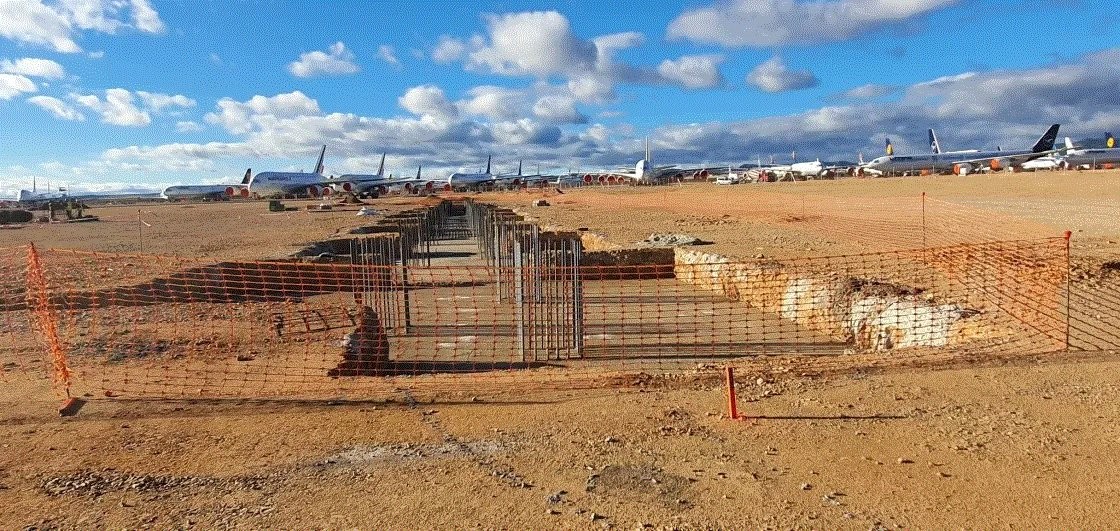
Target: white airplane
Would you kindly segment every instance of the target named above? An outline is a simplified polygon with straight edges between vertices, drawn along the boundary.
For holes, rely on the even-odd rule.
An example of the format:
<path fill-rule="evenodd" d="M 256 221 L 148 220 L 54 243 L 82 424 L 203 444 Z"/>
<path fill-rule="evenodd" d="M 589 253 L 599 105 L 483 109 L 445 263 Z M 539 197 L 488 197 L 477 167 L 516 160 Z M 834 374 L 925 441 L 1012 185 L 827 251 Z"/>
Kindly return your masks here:
<path fill-rule="evenodd" d="M 326 146 L 324 144 L 313 172 L 261 172 L 251 178 L 248 184 L 248 189 L 250 196 L 259 198 L 276 197 L 291 195 L 317 197 L 321 195 L 330 195 L 333 190 L 332 185 L 337 184 L 336 180 L 330 179 L 323 174 L 324 166 L 323 164 Z"/>
<path fill-rule="evenodd" d="M 1063 168 L 1063 157 L 1051 155 L 1027 161 L 1020 165 L 1021 170 L 1026 171 L 1036 171 L 1043 170 L 1054 171 Z"/>
<path fill-rule="evenodd" d="M 224 185 L 179 185 L 167 187 L 160 193 L 160 197 L 169 201 L 190 200 L 222 200 L 234 197 L 249 197 L 248 185 L 251 179 L 251 167 L 246 172 L 240 184 Z"/>
<path fill-rule="evenodd" d="M 1066 153 L 1064 157 L 1064 167 L 1077 169 L 1084 168 L 1094 169 L 1098 167 L 1103 167 L 1107 169 L 1120 164 L 1120 148 L 1117 148 L 1115 139 L 1111 133 L 1106 133 L 1106 148 L 1088 148 L 1076 149 L 1069 137 L 1065 138 Z"/>
<path fill-rule="evenodd" d="M 477 173 L 464 173 L 456 172 L 449 176 L 446 184 L 448 189 L 463 189 L 493 182 L 495 178 L 491 172 L 491 166 L 492 156 L 488 156 L 485 170 Z"/>
<path fill-rule="evenodd" d="M 690 178 L 706 180 L 711 173 L 725 170 L 724 166 L 708 167 L 682 168 L 677 165 L 654 166 L 648 139 L 645 140 L 645 156 L 635 164 L 633 171 L 627 169 L 595 171 L 583 173 L 583 184 L 621 184 L 625 183 L 642 185 L 659 184 Z"/>
<path fill-rule="evenodd" d="M 331 188 L 337 192 L 351 193 L 358 197 L 370 197 L 375 198 L 388 192 L 387 183 L 392 180 L 391 176 L 387 178 L 384 175 L 384 170 L 386 154 L 383 153 L 380 161 L 379 168 L 376 174 L 345 174 L 334 178 L 339 182 L 331 183 Z"/>

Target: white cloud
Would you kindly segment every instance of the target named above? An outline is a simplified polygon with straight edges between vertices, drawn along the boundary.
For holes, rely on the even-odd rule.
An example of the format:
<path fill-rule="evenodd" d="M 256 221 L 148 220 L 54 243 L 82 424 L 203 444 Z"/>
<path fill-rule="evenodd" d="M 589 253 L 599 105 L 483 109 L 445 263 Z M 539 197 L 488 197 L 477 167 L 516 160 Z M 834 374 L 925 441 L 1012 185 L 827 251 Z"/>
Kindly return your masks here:
<path fill-rule="evenodd" d="M 589 70 L 594 66 L 597 55 L 595 44 L 580 39 L 573 34 L 568 19 L 556 11 L 528 12 L 486 16 L 489 44 L 472 50 L 468 55 L 467 67 L 471 69 L 485 70 L 508 75 L 525 75 L 544 76 Z"/>
<path fill-rule="evenodd" d="M 858 100 L 875 99 L 888 95 L 897 91 L 899 87 L 891 85 L 870 83 L 856 87 L 844 92 L 841 96 L 848 99 Z"/>
<path fill-rule="evenodd" d="M 576 106 L 575 100 L 571 96 L 555 95 L 549 95 L 540 98 L 536 101 L 533 107 L 533 114 L 540 119 L 553 123 L 564 124 L 581 124 L 587 122 L 587 117 L 580 113 Z"/>
<path fill-rule="evenodd" d="M 204 127 L 196 122 L 192 121 L 180 121 L 176 123 L 176 130 L 181 133 L 187 133 L 200 132 L 204 130 Z"/>
<path fill-rule="evenodd" d="M 222 126 L 229 132 L 235 134 L 243 134 L 263 126 L 253 118 L 266 117 L 273 119 L 319 114 L 320 110 L 317 102 L 300 91 L 294 91 L 270 97 L 257 95 L 245 102 L 239 102 L 230 98 L 223 98 L 217 102 L 218 112 L 209 113 L 203 118 L 206 122 Z"/>
<path fill-rule="evenodd" d="M 112 88 L 106 90 L 104 100 L 95 95 L 88 95 L 72 94 L 72 98 L 78 103 L 101 114 L 103 123 L 121 126 L 141 127 L 151 124 L 151 118 L 149 113 L 140 109 L 135 105 L 133 94 L 124 88 Z"/>
<path fill-rule="evenodd" d="M 105 52 L 103 51 L 91 51 L 93 52 L 88 52 L 88 57 L 92 59 L 101 59 L 105 56 Z"/>
<path fill-rule="evenodd" d="M 162 33 L 165 29 L 165 25 L 154 8 L 153 9 L 148 0 L 132 0 L 132 10 L 134 25 L 141 31 L 149 33 Z"/>
<path fill-rule="evenodd" d="M 320 75 L 345 75 L 357 73 L 360 69 L 354 62 L 354 54 L 348 50 L 343 42 L 339 41 L 332 45 L 326 53 L 319 51 L 306 52 L 300 55 L 299 59 L 289 64 L 288 69 L 291 74 L 297 77 L 305 78 Z"/>
<path fill-rule="evenodd" d="M 432 60 L 441 64 L 448 64 L 462 58 L 466 48 L 465 44 L 461 41 L 446 35 L 442 35 L 439 39 L 438 43 L 432 52 Z"/>
<path fill-rule="evenodd" d="M 809 88 L 817 86 L 819 82 L 815 76 L 808 70 L 790 70 L 779 56 L 775 56 L 760 64 L 748 74 L 747 79 L 748 83 L 766 92 L 775 93 Z"/>
<path fill-rule="evenodd" d="M 441 122 L 447 122 L 455 119 L 459 116 L 457 109 L 446 97 L 442 89 L 433 85 L 425 85 L 410 88 L 398 100 L 400 106 L 414 115 L 431 117 Z"/>
<path fill-rule="evenodd" d="M 496 120 L 509 120 L 517 118 L 522 114 L 526 96 L 522 91 L 493 86 L 478 86 L 467 91 L 470 98 L 461 102 L 459 106 L 466 113 L 478 116 L 484 116 Z"/>
<path fill-rule="evenodd" d="M 466 41 L 442 35 L 431 57 L 441 64 L 461 59 L 466 70 L 513 76 L 535 77 L 543 83 L 558 77 L 565 82 L 568 95 L 582 103 L 602 103 L 616 99 L 615 86 L 621 83 L 652 85 L 672 85 L 691 89 L 712 88 L 723 84 L 723 77 L 719 70 L 723 57 L 716 55 L 694 55 L 664 61 L 657 67 L 637 66 L 618 61 L 616 57 L 621 51 L 642 45 L 646 38 L 639 32 L 626 32 L 603 35 L 586 40 L 575 34 L 567 17 L 557 11 L 540 11 L 486 16 L 486 36 L 476 35 Z"/>
<path fill-rule="evenodd" d="M 396 55 L 393 46 L 386 44 L 379 45 L 377 56 L 383 61 L 393 66 L 398 67 L 400 66 L 400 62 Z"/>
<path fill-rule="evenodd" d="M 149 110 L 158 113 L 164 109 L 172 106 L 184 108 L 192 107 L 196 105 L 196 101 L 183 95 L 171 95 L 159 93 L 153 93 L 142 91 L 136 91 L 135 93 Z"/>
<path fill-rule="evenodd" d="M 82 30 L 90 30 L 114 35 L 123 28 L 132 27 L 147 33 L 162 33 L 164 29 L 163 22 L 147 0 L 66 0 L 48 5 L 39 0 L 0 0 L 0 36 L 17 42 L 47 47 L 61 53 L 74 53 L 82 50 L 74 40 L 75 33 Z M 132 26 L 124 21 L 125 10 L 131 12 Z"/>
<path fill-rule="evenodd" d="M 0 61 L 0 72 L 50 79 L 61 79 L 65 74 L 63 67 L 58 63 L 52 60 L 37 58 L 21 58 L 13 62 L 7 59 Z"/>
<path fill-rule="evenodd" d="M 0 76 L 0 100 L 9 100 L 25 93 L 30 93 L 37 92 L 37 86 L 29 79 L 21 75 L 2 73 Z"/>
<path fill-rule="evenodd" d="M 903 22 L 955 4 L 960 0 L 818 0 L 806 1 L 784 0 L 733 0 L 684 12 L 669 24 L 667 33 L 670 38 L 680 38 L 732 47 L 753 46 L 757 47 L 842 41 L 891 24 Z"/>
<path fill-rule="evenodd" d="M 76 121 L 85 121 L 85 116 L 67 103 L 55 97 L 39 95 L 31 97 L 27 99 L 28 102 L 48 111 L 57 118 L 65 120 Z"/>
<path fill-rule="evenodd" d="M 693 89 L 704 89 L 717 87 L 723 84 L 724 80 L 718 66 L 725 60 L 721 55 L 694 55 L 692 56 L 683 56 L 676 60 L 665 60 L 658 66 L 658 71 L 664 79 L 677 83 L 684 88 Z"/>

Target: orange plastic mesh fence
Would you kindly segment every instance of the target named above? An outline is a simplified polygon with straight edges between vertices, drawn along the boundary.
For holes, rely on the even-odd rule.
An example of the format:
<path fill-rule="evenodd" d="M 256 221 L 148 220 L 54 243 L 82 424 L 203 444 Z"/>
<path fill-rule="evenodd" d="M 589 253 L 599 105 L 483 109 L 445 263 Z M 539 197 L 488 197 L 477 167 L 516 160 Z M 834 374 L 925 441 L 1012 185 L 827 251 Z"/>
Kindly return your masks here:
<path fill-rule="evenodd" d="M 735 261 L 701 252 L 677 249 L 670 260 L 650 265 L 555 267 L 536 262 L 515 265 L 331 264 L 289 261 L 212 263 L 192 259 L 50 250 L 37 253 L 46 289 L 23 281 L 35 275 L 5 275 L 0 320 L 5 376 L 40 386 L 48 370 L 60 383 L 72 371 L 71 393 L 92 396 L 213 398 L 370 398 L 417 393 L 446 396 L 482 391 L 521 392 L 537 389 L 619 385 L 635 375 L 742 366 L 780 358 L 806 371 L 927 363 L 936 364 L 1048 353 L 1066 348 L 1066 240 L 1057 238 L 782 261 Z M 25 248 L 0 254 L 0 267 L 18 274 L 34 262 Z M 51 354 L 50 322 L 54 322 L 61 356 Z"/>
<path fill-rule="evenodd" d="M 39 384 L 41 393 L 49 393 L 50 385 L 43 385 L 45 378 L 50 372 L 43 364 L 45 359 L 38 334 L 33 330 L 27 310 L 27 281 L 28 247 L 18 247 L 0 248 L 0 383 L 9 388 L 19 383 L 20 387 L 15 396 L 30 391 L 24 387 Z"/>

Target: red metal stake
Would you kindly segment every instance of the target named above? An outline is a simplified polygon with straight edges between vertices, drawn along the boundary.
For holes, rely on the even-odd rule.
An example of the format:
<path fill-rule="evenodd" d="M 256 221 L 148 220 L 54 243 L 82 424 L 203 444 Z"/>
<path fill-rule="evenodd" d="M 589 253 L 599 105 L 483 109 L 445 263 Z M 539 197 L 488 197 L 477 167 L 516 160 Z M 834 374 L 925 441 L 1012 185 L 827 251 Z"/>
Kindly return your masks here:
<path fill-rule="evenodd" d="M 728 407 L 729 419 L 736 420 L 740 419 L 737 408 L 737 398 L 735 389 L 734 372 L 732 367 L 726 367 L 726 382 L 728 402 Z"/>

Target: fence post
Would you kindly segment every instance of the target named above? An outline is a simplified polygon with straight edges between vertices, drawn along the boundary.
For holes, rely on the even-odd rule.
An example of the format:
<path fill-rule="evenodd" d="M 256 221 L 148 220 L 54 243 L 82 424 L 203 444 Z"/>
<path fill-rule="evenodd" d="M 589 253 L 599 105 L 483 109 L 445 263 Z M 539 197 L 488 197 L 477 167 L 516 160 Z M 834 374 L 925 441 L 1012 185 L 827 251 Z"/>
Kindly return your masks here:
<path fill-rule="evenodd" d="M 1072 277 L 1071 254 L 1071 240 L 1072 232 L 1068 230 L 1064 232 L 1065 246 L 1066 272 L 1065 299 L 1065 350 L 1068 354 L 1070 350 L 1070 328 L 1071 308 L 1070 303 L 1071 299 Z"/>
<path fill-rule="evenodd" d="M 53 370 L 52 376 L 57 384 L 61 385 L 67 399 L 71 399 L 70 392 L 72 380 L 72 372 L 69 366 L 67 357 L 58 334 L 58 323 L 56 315 L 51 308 L 47 283 L 42 267 L 40 256 L 34 244 L 28 245 L 27 296 L 28 309 L 33 313 L 43 340 L 49 351 Z"/>

